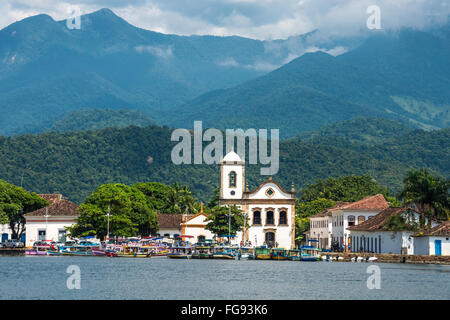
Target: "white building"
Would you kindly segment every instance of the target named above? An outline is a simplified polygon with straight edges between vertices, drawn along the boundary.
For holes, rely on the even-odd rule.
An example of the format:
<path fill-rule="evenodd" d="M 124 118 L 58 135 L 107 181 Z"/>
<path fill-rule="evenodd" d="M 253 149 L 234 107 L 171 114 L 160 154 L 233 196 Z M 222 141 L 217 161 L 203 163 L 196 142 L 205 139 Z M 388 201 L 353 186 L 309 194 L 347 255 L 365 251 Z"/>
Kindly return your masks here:
<path fill-rule="evenodd" d="M 413 236 L 415 232 L 412 228 L 406 228 L 402 230 L 391 231 L 389 225 L 389 220 L 397 216 L 402 219 L 403 223 L 412 227 L 420 227 L 420 222 L 421 214 L 413 209 L 409 208 L 390 207 L 382 211 L 377 215 L 371 219 L 355 226 L 349 227 L 351 248 L 351 252 L 368 252 L 381 253 L 404 254 L 417 254 L 416 242 Z M 432 222 L 432 226 L 437 224 Z"/>
<path fill-rule="evenodd" d="M 413 236 L 414 238 L 414 245 L 415 249 L 414 253 L 419 255 L 423 255 L 450 256 L 450 221 L 446 221 L 428 230 L 421 232 L 417 233 Z"/>
<path fill-rule="evenodd" d="M 61 194 L 39 194 L 39 196 L 50 202 L 49 206 L 40 209 L 26 214 L 24 216 L 26 220 L 26 246 L 32 246 L 34 242 L 39 240 L 64 241 L 69 240 L 66 236 L 66 228 L 75 224 L 79 215 L 78 209 L 78 205 L 63 198 Z"/>
<path fill-rule="evenodd" d="M 349 237 L 350 232 L 346 228 L 360 224 L 373 217 L 383 210 L 389 207 L 389 205 L 381 193 L 352 203 L 346 202 L 339 202 L 336 206 L 326 209 L 321 212 L 310 217 L 310 230 L 308 240 L 314 240 L 318 241 L 318 247 L 325 249 L 330 249 L 333 242 L 336 242 L 339 247 L 344 246 L 346 250 L 350 242 Z"/>
<path fill-rule="evenodd" d="M 291 191 L 286 191 L 279 183 L 274 181 L 270 178 L 261 184 L 253 191 L 249 191 L 245 179 L 245 163 L 236 153 L 232 151 L 223 158 L 220 163 L 220 206 L 229 205 L 237 205 L 249 219 L 249 226 L 243 231 L 238 233 L 236 242 L 249 241 L 254 246 L 259 246 L 265 244 L 269 246 L 278 246 L 287 249 L 291 249 L 295 247 L 295 191 L 292 185 Z"/>
<path fill-rule="evenodd" d="M 213 239 L 214 235 L 213 233 L 205 228 L 207 224 L 207 216 L 202 209 L 199 213 L 192 215 L 188 215 L 187 217 L 183 216 L 183 220 L 181 224 L 181 230 L 182 235 L 187 235 L 193 238 L 187 238 L 184 240 L 188 240 L 193 243 L 200 242 L 206 239 Z"/>
<path fill-rule="evenodd" d="M 162 237 L 171 238 L 175 238 L 181 235 L 182 214 L 158 214 L 158 226 L 159 228 L 158 235 Z"/>

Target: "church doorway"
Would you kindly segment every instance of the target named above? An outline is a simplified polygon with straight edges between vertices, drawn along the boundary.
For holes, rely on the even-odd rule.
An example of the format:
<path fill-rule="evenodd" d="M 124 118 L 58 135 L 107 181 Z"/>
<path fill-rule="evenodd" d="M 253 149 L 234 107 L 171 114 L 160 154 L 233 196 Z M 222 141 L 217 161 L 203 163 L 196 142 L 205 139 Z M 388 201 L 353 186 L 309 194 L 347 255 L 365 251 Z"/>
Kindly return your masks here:
<path fill-rule="evenodd" d="M 275 245 L 275 233 L 273 232 L 266 232 L 265 235 L 265 242 L 268 247 L 274 247 Z"/>

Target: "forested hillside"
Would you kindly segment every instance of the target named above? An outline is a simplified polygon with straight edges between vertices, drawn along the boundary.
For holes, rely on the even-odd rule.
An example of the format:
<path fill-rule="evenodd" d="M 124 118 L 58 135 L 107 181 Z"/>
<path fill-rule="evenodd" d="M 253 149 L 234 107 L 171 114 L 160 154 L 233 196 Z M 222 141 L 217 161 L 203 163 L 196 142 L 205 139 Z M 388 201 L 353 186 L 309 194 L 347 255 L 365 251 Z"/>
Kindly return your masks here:
<path fill-rule="evenodd" d="M 171 161 L 170 153 L 174 144 L 170 142 L 171 129 L 166 127 L 150 126 L 143 128 L 133 126 L 125 128 L 110 128 L 94 131 L 59 133 L 50 133 L 0 138 L 0 179 L 24 187 L 28 190 L 41 193 L 60 192 L 72 200 L 80 202 L 101 184 L 113 182 L 131 184 L 141 181 L 157 181 L 167 184 L 178 182 L 190 186 L 197 197 L 207 201 L 212 195 L 219 182 L 219 171 L 217 165 L 174 165 Z M 427 167 L 433 171 L 445 176 L 450 176 L 450 164 L 447 157 L 450 152 L 450 128 L 428 132 L 418 130 L 394 137 L 392 140 L 377 144 L 368 144 L 356 142 L 358 140 L 368 140 L 367 135 L 360 139 L 354 136 L 350 140 L 344 136 L 318 136 L 308 139 L 296 138 L 280 142 L 280 170 L 274 178 L 279 181 L 288 189 L 293 181 L 297 189 L 320 178 L 326 178 L 332 176 L 369 174 L 393 193 L 398 190 L 408 169 L 412 168 Z M 250 189 L 267 178 L 259 174 L 259 166 L 253 164 L 246 169 Z"/>

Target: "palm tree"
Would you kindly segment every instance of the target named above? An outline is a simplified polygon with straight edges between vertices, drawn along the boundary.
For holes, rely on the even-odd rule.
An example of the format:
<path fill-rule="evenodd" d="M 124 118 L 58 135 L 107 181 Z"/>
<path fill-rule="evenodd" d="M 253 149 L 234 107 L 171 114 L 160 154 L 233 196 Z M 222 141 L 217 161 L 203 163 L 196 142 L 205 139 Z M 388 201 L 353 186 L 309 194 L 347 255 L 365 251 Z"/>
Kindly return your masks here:
<path fill-rule="evenodd" d="M 431 218 L 447 220 L 449 219 L 450 207 L 450 195 L 449 197 L 450 180 L 434 176 L 426 169 L 409 171 L 404 181 L 404 186 L 399 194 L 399 198 L 403 200 L 406 204 L 412 203 L 416 205 L 418 209 L 422 214 L 422 217 L 428 216 L 428 224 L 431 224 Z"/>
<path fill-rule="evenodd" d="M 177 183 L 175 183 L 171 186 L 171 190 L 167 196 L 168 208 L 165 209 L 169 212 L 176 213 L 185 213 L 186 211 L 192 213 L 196 212 L 195 205 L 195 200 L 192 193 L 191 189 L 185 185 L 181 185 Z"/>

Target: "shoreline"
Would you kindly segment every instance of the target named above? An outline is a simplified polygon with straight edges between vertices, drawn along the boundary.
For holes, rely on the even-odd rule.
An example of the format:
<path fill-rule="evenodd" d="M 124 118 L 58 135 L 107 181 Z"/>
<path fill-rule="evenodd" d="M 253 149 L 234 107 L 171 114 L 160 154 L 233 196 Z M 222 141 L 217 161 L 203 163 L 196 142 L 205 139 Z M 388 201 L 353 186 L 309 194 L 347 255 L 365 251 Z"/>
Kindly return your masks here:
<path fill-rule="evenodd" d="M 329 256 L 336 257 L 343 257 L 345 262 L 350 262 L 352 257 L 375 257 L 379 259 L 375 262 L 386 263 L 396 263 L 419 264 L 435 264 L 450 265 L 450 256 L 440 256 L 418 255 L 392 254 L 378 253 L 362 253 L 332 252 L 322 254 L 324 255 L 328 254 Z"/>
<path fill-rule="evenodd" d="M 384 263 L 395 263 L 418 264 L 433 264 L 450 265 L 450 256 L 439 256 L 417 255 L 388 254 L 372 253 L 355 253 L 333 252 L 326 252 L 322 256 L 328 255 L 332 257 L 343 257 L 345 262 L 351 262 L 352 257 L 376 257 L 378 258 L 377 262 Z M 0 248 L 0 256 L 25 256 L 25 252 L 26 248 Z M 338 260 L 333 262 L 339 262 Z"/>

